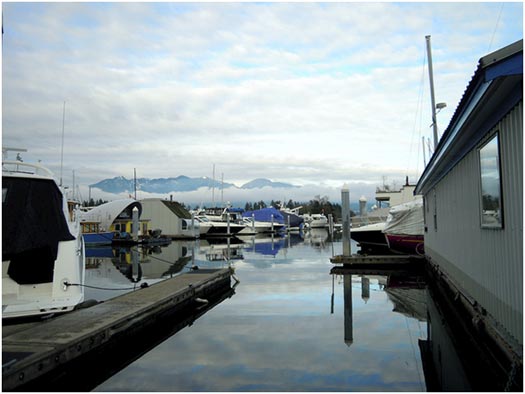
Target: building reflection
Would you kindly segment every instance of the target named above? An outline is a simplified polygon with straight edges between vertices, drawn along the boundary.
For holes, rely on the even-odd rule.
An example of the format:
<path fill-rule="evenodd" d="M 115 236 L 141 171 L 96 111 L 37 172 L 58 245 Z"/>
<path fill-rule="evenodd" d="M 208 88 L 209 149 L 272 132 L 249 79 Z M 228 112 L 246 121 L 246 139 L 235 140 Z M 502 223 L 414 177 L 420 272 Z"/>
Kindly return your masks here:
<path fill-rule="evenodd" d="M 378 285 L 374 290 L 384 291 L 393 305 L 392 312 L 401 314 L 407 318 L 426 323 L 426 338 L 419 338 L 418 342 L 427 391 L 522 391 L 522 373 L 517 362 L 517 368 L 505 368 L 495 353 L 493 348 L 481 341 L 477 334 L 465 328 L 470 326 L 464 323 L 454 307 L 454 301 L 445 299 L 433 286 L 427 286 L 425 277 L 420 275 L 394 274 L 390 272 L 377 276 L 370 271 L 361 271 L 352 269 L 343 274 L 341 270 L 332 271 L 333 276 L 342 275 L 344 306 L 344 343 L 349 347 L 360 338 L 354 338 L 354 312 L 352 284 L 360 283 L 361 296 L 366 308 L 371 296 L 371 279 Z M 332 289 L 332 314 L 334 306 L 334 289 Z"/>

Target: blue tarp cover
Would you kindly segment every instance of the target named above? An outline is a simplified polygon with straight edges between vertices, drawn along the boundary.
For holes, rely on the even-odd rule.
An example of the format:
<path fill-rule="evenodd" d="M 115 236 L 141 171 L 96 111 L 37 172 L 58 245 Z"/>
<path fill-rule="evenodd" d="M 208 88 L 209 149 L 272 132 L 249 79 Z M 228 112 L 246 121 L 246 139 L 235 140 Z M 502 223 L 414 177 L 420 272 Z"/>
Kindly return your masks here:
<path fill-rule="evenodd" d="M 251 211 L 247 211 L 243 213 L 243 217 L 252 217 L 253 214 L 256 221 L 260 221 L 271 222 L 272 220 L 271 216 L 273 213 L 273 219 L 275 223 L 285 224 L 283 216 L 280 211 L 274 208 L 264 208 L 257 210 Z"/>

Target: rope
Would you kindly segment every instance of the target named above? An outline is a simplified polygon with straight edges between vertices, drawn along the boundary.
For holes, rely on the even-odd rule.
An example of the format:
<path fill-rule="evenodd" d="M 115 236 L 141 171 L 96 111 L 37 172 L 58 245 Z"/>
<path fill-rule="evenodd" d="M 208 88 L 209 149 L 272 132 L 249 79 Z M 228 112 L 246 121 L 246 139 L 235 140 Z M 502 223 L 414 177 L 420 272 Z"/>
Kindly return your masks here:
<path fill-rule="evenodd" d="M 113 290 L 117 291 L 122 290 L 136 290 L 137 288 L 136 286 L 127 288 L 107 288 L 82 284 L 76 283 L 63 282 L 65 286 L 76 286 L 88 288 L 103 290 Z M 146 288 L 150 286 L 145 282 L 140 285 L 140 289 Z"/>
<path fill-rule="evenodd" d="M 500 8 L 496 23 L 494 30 L 491 37 L 490 41 L 487 51 L 489 53 L 492 46 L 493 40 L 497 30 L 504 5 L 504 3 L 502 3 Z"/>

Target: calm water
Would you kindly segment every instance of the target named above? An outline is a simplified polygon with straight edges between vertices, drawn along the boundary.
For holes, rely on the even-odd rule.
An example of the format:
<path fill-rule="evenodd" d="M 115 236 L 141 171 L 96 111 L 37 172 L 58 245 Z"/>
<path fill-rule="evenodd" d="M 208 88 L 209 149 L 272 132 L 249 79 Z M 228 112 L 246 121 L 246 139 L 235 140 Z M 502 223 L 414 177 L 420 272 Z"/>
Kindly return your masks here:
<path fill-rule="evenodd" d="M 427 330 L 425 302 L 426 290 L 417 287 L 394 286 L 394 281 L 385 276 L 361 275 L 330 275 L 330 256 L 342 253 L 342 242 L 330 242 L 327 232 L 321 231 L 316 233 L 283 238 L 245 239 L 246 243 L 230 245 L 231 263 L 240 282 L 235 288 L 235 294 L 211 309 L 189 326 L 182 329 L 96 387 L 97 391 L 425 391 L 426 387 L 418 341 L 426 338 Z M 113 258 L 100 256 L 108 251 L 88 251 L 92 255 L 100 255 L 89 259 L 87 283 L 97 287 L 128 289 L 146 282 L 150 284 L 175 274 L 187 272 L 192 265 L 221 268 L 229 265 L 222 258 L 227 252 L 227 244 L 210 245 L 206 240 L 178 242 L 140 257 L 140 265 L 129 263 L 133 260 L 128 252 Z M 89 289 L 86 298 L 107 299 L 127 291 Z"/>

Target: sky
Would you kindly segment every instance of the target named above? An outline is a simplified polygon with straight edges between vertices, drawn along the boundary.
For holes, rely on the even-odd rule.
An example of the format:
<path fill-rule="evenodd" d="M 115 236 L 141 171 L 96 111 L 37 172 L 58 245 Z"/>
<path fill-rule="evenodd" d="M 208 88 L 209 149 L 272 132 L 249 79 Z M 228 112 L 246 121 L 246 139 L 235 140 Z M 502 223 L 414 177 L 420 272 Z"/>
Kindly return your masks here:
<path fill-rule="evenodd" d="M 39 161 L 68 182 L 87 191 L 87 185 L 115 176 L 134 177 L 161 178 L 183 175 L 192 177 L 213 176 L 239 186 L 258 177 L 303 186 L 294 193 L 325 194 L 336 200 L 345 182 L 357 199 L 362 193 L 370 196 L 383 181 L 401 186 L 406 176 L 415 184 L 429 156 L 428 148 L 423 152 L 422 138 L 432 139 L 430 92 L 425 35 L 430 35 L 436 102 L 448 104 L 437 116 L 440 135 L 446 128 L 478 64 L 480 57 L 523 38 L 523 3 L 452 2 L 422 3 L 407 2 L 269 3 L 141 3 L 12 3 L 3 3 L 2 80 L 2 145 L 29 150 L 21 155 L 25 161 Z M 196 194 L 179 198 L 205 199 Z"/>

